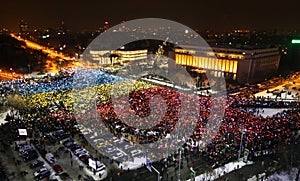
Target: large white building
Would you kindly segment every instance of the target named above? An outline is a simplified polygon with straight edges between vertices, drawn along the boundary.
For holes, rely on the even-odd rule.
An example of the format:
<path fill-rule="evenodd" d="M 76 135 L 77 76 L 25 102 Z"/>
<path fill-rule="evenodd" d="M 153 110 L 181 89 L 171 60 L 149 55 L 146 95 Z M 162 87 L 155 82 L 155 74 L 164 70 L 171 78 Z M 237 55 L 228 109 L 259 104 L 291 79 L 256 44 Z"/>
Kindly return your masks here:
<path fill-rule="evenodd" d="M 96 63 L 100 65 L 111 65 L 118 64 L 123 65 L 131 61 L 142 60 L 147 59 L 147 56 L 148 52 L 145 48 L 145 50 L 100 50 L 102 51 L 90 50 L 89 53 L 90 57 L 93 63 Z"/>
<path fill-rule="evenodd" d="M 242 49 L 226 48 L 209 48 L 203 47 L 183 46 L 174 48 L 174 51 L 171 56 L 177 64 L 189 67 L 194 71 L 202 72 L 206 72 L 208 69 L 211 74 L 217 76 L 222 76 L 235 80 L 240 84 L 258 82 L 270 77 L 276 75 L 278 70 L 280 58 L 279 52 L 277 48 L 258 49 L 246 50 Z"/>

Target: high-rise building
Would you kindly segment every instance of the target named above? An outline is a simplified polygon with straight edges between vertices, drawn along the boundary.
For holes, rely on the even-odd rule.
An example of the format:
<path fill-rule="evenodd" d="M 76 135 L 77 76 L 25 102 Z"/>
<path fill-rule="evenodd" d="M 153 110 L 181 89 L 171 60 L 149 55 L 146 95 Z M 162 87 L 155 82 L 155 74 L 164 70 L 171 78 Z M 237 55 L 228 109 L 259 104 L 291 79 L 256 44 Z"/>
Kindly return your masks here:
<path fill-rule="evenodd" d="M 58 33 L 57 31 L 58 35 L 62 35 L 66 33 L 66 31 L 65 22 L 63 21 L 61 21 L 61 23 L 59 27 L 58 28 Z"/>
<path fill-rule="evenodd" d="M 20 34 L 23 35 L 29 35 L 29 27 L 27 23 L 28 22 L 26 22 L 22 20 L 20 24 L 19 25 Z"/>

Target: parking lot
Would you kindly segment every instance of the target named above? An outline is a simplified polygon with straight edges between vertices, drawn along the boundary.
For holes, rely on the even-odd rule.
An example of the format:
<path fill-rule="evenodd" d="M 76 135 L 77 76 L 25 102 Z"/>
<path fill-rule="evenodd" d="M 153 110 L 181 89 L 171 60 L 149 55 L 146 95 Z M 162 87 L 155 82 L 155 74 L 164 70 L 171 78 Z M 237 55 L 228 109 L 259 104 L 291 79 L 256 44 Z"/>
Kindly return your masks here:
<path fill-rule="evenodd" d="M 79 137 L 76 136 L 74 139 L 70 139 L 69 135 L 61 137 L 61 138 L 54 133 L 50 133 L 42 136 L 41 138 L 33 140 L 27 139 L 14 142 L 1 156 L 1 163 L 8 166 L 6 168 L 10 179 L 14 180 L 19 179 L 31 181 L 34 180 L 102 180 L 107 176 L 108 167 L 97 158 L 100 158 L 92 147 L 83 148 L 84 145 Z M 90 165 L 92 161 L 95 161 L 96 165 L 95 169 L 91 168 Z M 115 164 L 110 164 L 111 168 Z M 66 144 L 71 143 L 73 144 Z"/>

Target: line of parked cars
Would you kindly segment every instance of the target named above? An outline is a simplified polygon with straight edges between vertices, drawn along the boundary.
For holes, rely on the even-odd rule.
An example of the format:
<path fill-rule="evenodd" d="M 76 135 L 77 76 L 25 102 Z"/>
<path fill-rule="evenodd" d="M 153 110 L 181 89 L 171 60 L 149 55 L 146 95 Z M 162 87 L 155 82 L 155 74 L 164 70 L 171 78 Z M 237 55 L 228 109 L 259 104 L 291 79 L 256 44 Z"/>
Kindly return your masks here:
<path fill-rule="evenodd" d="M 135 146 L 130 144 L 126 139 L 112 138 L 111 134 L 103 132 L 104 133 L 94 132 L 93 132 L 87 128 L 84 127 L 84 125 L 78 125 L 77 127 L 79 128 L 81 132 L 93 146 L 99 150 L 99 152 L 109 157 L 118 162 L 125 162 L 129 160 L 130 159 L 131 160 L 135 158 L 140 158 L 144 157 L 144 153 L 139 148 Z"/>
<path fill-rule="evenodd" d="M 63 144 L 64 146 L 72 151 L 74 155 L 78 157 L 88 168 L 92 170 L 90 166 L 92 161 L 94 162 L 96 166 L 96 170 L 93 171 L 97 172 L 102 171 L 106 169 L 106 166 L 102 163 L 95 157 L 89 153 L 90 152 L 83 148 L 79 145 L 73 140 L 67 140 L 63 142 Z"/>
<path fill-rule="evenodd" d="M 25 162 L 31 161 L 38 158 L 39 156 L 36 150 L 30 145 L 25 142 L 21 143 L 19 142 L 17 143 L 16 141 L 16 149 L 18 152 L 20 156 L 21 157 L 22 157 Z"/>
<path fill-rule="evenodd" d="M 87 165 L 88 165 L 88 158 L 92 157 L 91 156 L 88 151 L 83 148 L 79 145 L 73 140 L 67 140 L 63 142 L 63 145 L 67 148 L 72 151 L 74 155 L 76 155 L 79 159 L 80 160 Z"/>
<path fill-rule="evenodd" d="M 29 167 L 32 169 L 37 169 L 34 173 L 35 180 L 41 180 L 45 179 L 53 181 L 56 180 L 70 180 L 71 178 L 68 173 L 64 172 L 62 167 L 60 165 L 56 164 L 55 165 L 56 160 L 55 155 L 46 151 L 44 146 L 43 146 L 37 142 L 37 143 L 34 144 L 37 150 L 45 160 L 47 162 L 48 162 L 55 172 L 51 171 L 51 168 L 47 167 L 44 162 L 38 159 L 35 160 L 30 163 Z M 69 137 L 69 135 L 62 130 L 58 130 L 58 131 L 51 133 L 46 134 L 42 136 L 44 143 L 48 144 L 52 144 L 54 145 L 60 141 Z"/>

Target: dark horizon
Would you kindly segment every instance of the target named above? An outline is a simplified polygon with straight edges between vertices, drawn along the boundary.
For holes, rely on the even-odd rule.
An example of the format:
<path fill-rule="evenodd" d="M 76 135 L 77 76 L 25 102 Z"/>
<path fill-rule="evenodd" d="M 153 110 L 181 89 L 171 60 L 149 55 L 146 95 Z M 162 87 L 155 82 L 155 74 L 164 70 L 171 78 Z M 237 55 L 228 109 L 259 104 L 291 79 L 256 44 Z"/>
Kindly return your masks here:
<path fill-rule="evenodd" d="M 72 1 L 39 1 L 35 0 L 27 1 L 16 0 L 14 1 L 7 1 L 1 2 L 0 21 L 0 27 L 5 27 L 14 32 L 19 31 L 18 26 L 22 19 L 29 24 L 30 30 L 41 28 L 53 28 L 58 27 L 61 21 L 65 22 L 66 28 L 75 31 L 80 31 L 85 30 L 92 31 L 98 29 L 105 21 L 109 21 L 111 26 L 117 25 L 124 20 L 126 21 L 139 18 L 162 18 L 176 21 L 194 29 L 205 30 L 209 29 L 217 31 L 227 31 L 237 29 L 264 30 L 300 30 L 298 7 L 300 6 L 300 2 L 296 0 L 289 0 L 280 2 L 255 0 L 246 2 L 244 1 L 233 0 L 229 2 L 224 0 L 218 1 L 186 1 L 182 2 L 174 1 L 162 1 L 154 0 L 147 2 L 143 2 L 136 0 L 131 0 L 130 2 L 122 1 L 103 1 L 90 0 L 80 4 Z"/>

